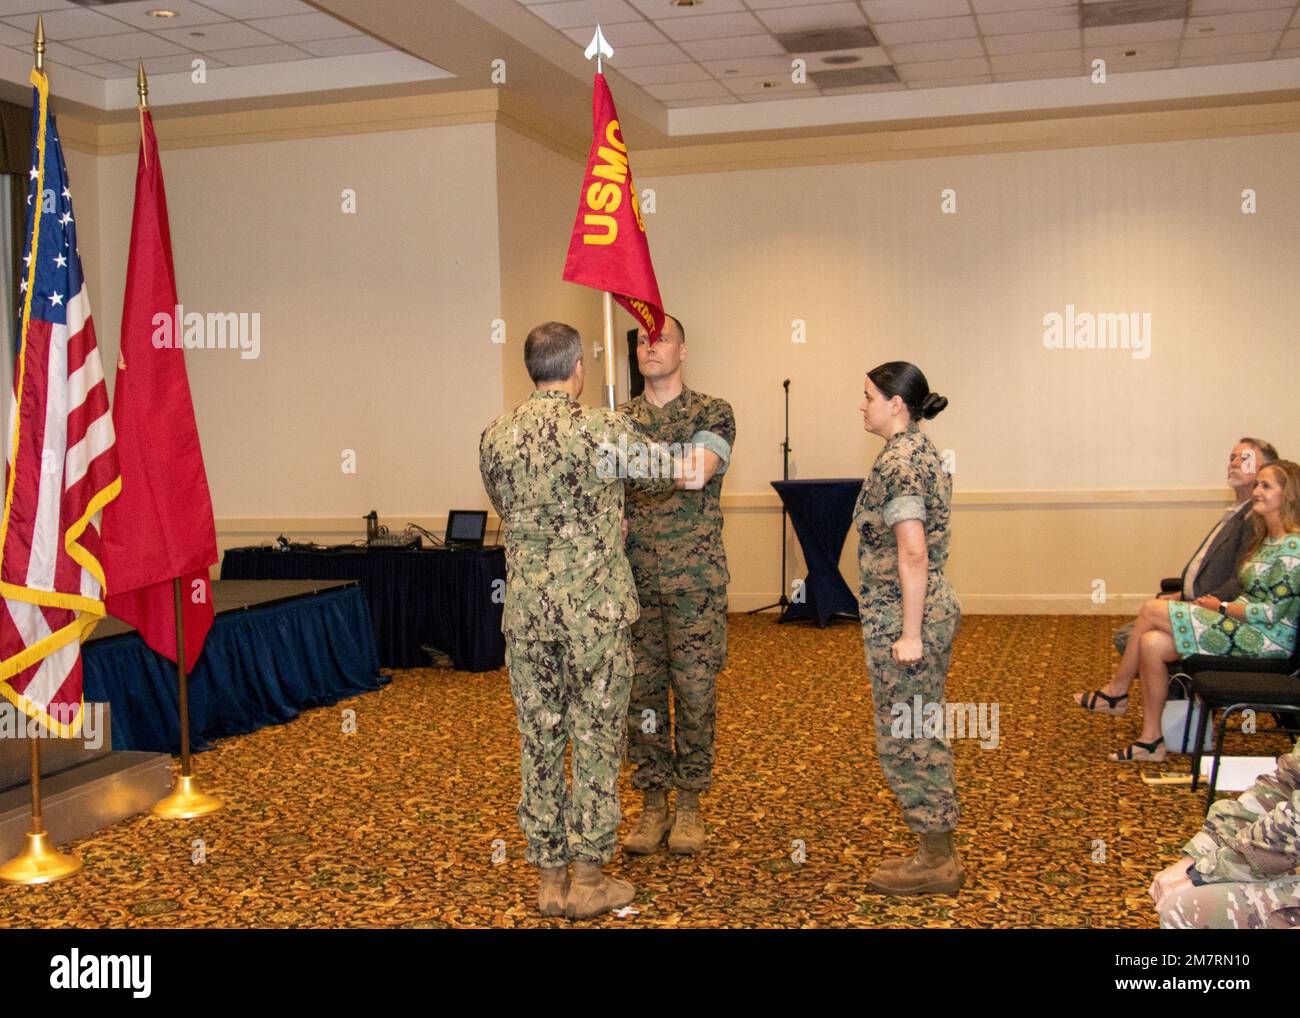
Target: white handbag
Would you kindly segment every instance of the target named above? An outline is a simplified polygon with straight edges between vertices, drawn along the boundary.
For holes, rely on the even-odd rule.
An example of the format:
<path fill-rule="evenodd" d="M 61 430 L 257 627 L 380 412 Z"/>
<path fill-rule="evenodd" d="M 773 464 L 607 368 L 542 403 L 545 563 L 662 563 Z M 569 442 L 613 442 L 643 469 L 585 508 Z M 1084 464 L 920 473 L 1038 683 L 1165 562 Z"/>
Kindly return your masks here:
<path fill-rule="evenodd" d="M 1161 727 L 1166 746 L 1169 752 L 1183 754 L 1191 754 L 1195 736 L 1204 705 L 1198 702 L 1192 712 L 1190 727 L 1186 726 L 1191 700 L 1185 695 L 1183 699 L 1167 701 L 1162 712 Z M 1207 724 L 1202 752 L 1210 752 L 1213 748 L 1213 724 Z M 1184 743 L 1184 732 L 1187 738 Z"/>

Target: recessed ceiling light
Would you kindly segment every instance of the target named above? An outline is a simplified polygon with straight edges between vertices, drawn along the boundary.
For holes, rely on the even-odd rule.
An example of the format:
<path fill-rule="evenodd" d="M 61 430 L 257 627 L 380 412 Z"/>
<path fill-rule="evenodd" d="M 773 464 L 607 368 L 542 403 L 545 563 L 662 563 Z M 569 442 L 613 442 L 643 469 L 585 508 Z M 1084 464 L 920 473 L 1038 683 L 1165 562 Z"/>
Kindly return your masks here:
<path fill-rule="evenodd" d="M 1134 49 L 1124 51 L 1124 57 L 1132 57 L 1137 55 L 1138 51 Z"/>
<path fill-rule="evenodd" d="M 703 6 L 704 0 L 669 0 L 669 5 L 676 7 L 698 7 Z"/>
<path fill-rule="evenodd" d="M 193 31 L 188 34 L 192 37 L 206 37 L 206 33 L 202 31 Z"/>
<path fill-rule="evenodd" d="M 774 81 L 765 81 L 761 83 L 761 87 L 765 89 L 775 88 L 778 87 L 778 82 Z"/>
<path fill-rule="evenodd" d="M 167 9 L 154 9 L 146 12 L 147 15 L 158 18 L 172 18 L 177 16 L 177 12 Z"/>

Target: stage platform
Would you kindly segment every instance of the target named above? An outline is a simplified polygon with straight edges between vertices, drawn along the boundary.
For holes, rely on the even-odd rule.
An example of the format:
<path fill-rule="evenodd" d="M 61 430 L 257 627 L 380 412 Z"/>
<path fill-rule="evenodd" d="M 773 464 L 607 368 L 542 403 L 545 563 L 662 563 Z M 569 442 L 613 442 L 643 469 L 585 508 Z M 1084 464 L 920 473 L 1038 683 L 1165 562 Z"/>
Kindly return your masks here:
<path fill-rule="evenodd" d="M 369 612 L 359 585 L 349 582 L 273 580 L 227 580 L 212 583 L 216 619 L 190 679 L 191 746 L 197 751 L 208 748 L 211 740 L 250 732 L 266 725 L 290 722 L 304 709 L 327 705 L 383 686 Z M 111 703 L 112 749 L 179 753 L 177 680 L 175 664 L 150 650 L 132 627 L 114 618 L 101 623 L 84 646 L 85 700 Z"/>

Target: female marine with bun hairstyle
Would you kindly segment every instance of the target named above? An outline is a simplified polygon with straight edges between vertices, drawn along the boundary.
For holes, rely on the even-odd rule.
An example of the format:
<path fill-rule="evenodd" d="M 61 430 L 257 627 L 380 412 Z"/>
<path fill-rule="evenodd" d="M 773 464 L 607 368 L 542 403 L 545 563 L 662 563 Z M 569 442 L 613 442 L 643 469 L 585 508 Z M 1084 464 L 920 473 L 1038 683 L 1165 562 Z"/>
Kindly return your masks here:
<path fill-rule="evenodd" d="M 908 827 L 921 838 L 915 855 L 887 861 L 868 878 L 873 890 L 892 895 L 955 892 L 963 885 L 964 872 L 952 841 L 959 814 L 950 746 L 942 729 L 936 734 L 921 722 L 942 710 L 952 644 L 960 622 L 960 604 L 944 570 L 948 554 L 952 482 L 933 443 L 919 428 L 920 419 L 932 419 L 947 406 L 947 398 L 931 392 L 923 372 L 908 362 L 888 362 L 866 373 L 861 411 L 866 430 L 886 440 L 858 497 L 854 519 L 859 534 L 860 612 L 869 677 L 872 684 L 878 756 L 887 781 L 899 801 Z M 906 712 L 894 711 L 895 705 L 906 705 Z"/>

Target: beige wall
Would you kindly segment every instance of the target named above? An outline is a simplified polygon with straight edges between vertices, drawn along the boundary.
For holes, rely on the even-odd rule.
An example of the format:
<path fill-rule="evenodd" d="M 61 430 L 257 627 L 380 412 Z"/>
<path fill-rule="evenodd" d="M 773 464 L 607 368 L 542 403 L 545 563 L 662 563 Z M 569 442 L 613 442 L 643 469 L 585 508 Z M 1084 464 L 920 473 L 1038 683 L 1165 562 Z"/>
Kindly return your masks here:
<path fill-rule="evenodd" d="M 1092 579 L 1105 579 L 1111 595 L 1142 595 L 1160 575 L 1177 570 L 1212 521 L 1227 451 L 1243 431 L 1267 436 L 1293 455 L 1300 449 L 1300 420 L 1294 412 L 1296 322 L 1300 317 L 1295 231 L 1300 222 L 1300 200 L 1292 184 L 1300 134 L 669 176 L 644 179 L 658 200 L 649 228 L 661 292 L 690 329 L 689 383 L 733 402 L 739 437 L 723 497 L 766 495 L 781 469 L 782 378 L 791 377 L 793 477 L 863 477 L 880 443 L 863 433 L 857 409 L 864 369 L 891 358 L 915 361 L 952 406 L 927 427 L 939 448 L 955 451 L 957 503 L 951 571 L 969 608 L 1089 610 Z M 770 601 L 779 574 L 778 513 L 753 507 L 727 516 L 733 608 Z M 1129 351 L 1049 350 L 1043 345 L 1043 316 L 1071 303 L 1080 311 L 1152 313 L 1151 356 L 1135 360 Z M 1249 186 L 1259 193 L 1259 214 L 1241 214 L 1241 191 Z M 940 194 L 947 187 L 957 191 L 957 214 L 941 215 Z M 1133 491 L 1101 505 L 1106 489 L 1170 489 L 1154 495 Z M 806 343 L 791 342 L 794 319 L 806 321 Z M 845 551 L 845 573 L 852 576 L 852 538 Z M 1031 492 L 1037 505 L 1018 507 Z"/>
<path fill-rule="evenodd" d="M 1125 611 L 1163 575 L 1177 570 L 1217 513 L 1225 452 L 1243 430 L 1268 436 L 1294 455 L 1300 444 L 1296 415 L 1266 390 L 1293 387 L 1297 198 L 1290 188 L 1300 133 L 1251 137 L 643 177 L 658 192 L 649 230 L 663 296 L 690 328 L 689 384 L 731 400 L 740 426 L 735 460 L 723 491 L 736 611 L 775 599 L 779 569 L 779 506 L 767 482 L 780 476 L 781 379 L 792 378 L 793 476 L 863 476 L 880 443 L 862 432 L 856 409 L 864 368 L 895 356 L 918 362 L 953 405 L 928 427 L 937 444 L 957 454 L 953 577 L 969 611 Z M 189 309 L 262 312 L 262 358 L 245 362 L 228 349 L 187 353 L 223 548 L 283 534 L 332 542 L 354 539 L 370 507 L 386 522 L 439 526 L 447 508 L 487 505 L 477 474 L 477 438 L 485 423 L 530 391 L 521 356 L 527 328 L 550 317 L 575 323 L 588 339 L 589 402 L 600 401 L 599 295 L 560 280 L 582 165 L 503 124 L 477 124 L 164 150 L 182 299 Z M 81 241 L 107 363 L 115 359 L 136 156 L 69 154 Z M 1124 351 L 1047 351 L 1041 317 L 1070 303 L 1089 311 L 1151 311 L 1152 357 L 1137 361 Z M 1240 214 L 1242 188 L 1258 190 L 1260 214 Z M 342 188 L 357 189 L 358 215 L 339 213 Z M 940 190 L 957 189 L 957 215 L 940 215 Z M 841 567 L 853 583 L 855 540 L 850 533 Z M 339 470 L 344 448 L 358 451 L 357 475 Z M 506 321 L 506 344 L 491 342 L 492 321 Z M 806 343 L 791 342 L 793 319 L 806 321 Z M 1100 578 L 1111 599 L 1099 607 L 1090 596 Z"/>
<path fill-rule="evenodd" d="M 190 350 L 186 356 L 217 519 L 268 516 L 266 531 L 280 533 L 285 518 L 338 517 L 351 521 L 346 539 L 363 533 L 362 515 L 374 507 L 388 523 L 486 503 L 477 472 L 477 436 L 502 406 L 501 348 L 490 341 L 491 322 L 501 315 L 493 125 L 462 126 L 163 151 L 179 292 L 186 309 L 261 313 L 261 356 L 247 361 L 233 350 Z M 95 311 L 107 363 L 115 362 L 137 157 L 99 157 L 101 301 Z M 356 190 L 357 214 L 341 212 L 343 189 Z M 357 473 L 343 473 L 343 450 L 356 450 Z"/>
<path fill-rule="evenodd" d="M 583 334 L 587 383 L 583 399 L 596 404 L 601 398 L 603 366 L 593 355 L 593 346 L 602 336 L 601 297 L 597 291 L 563 281 L 562 275 L 585 166 L 507 128 L 496 127 L 501 289 L 508 341 L 503 348 L 504 405 L 509 408 L 525 400 L 533 388 L 523 362 L 523 344 L 531 327 L 552 319 L 573 325 Z"/>

